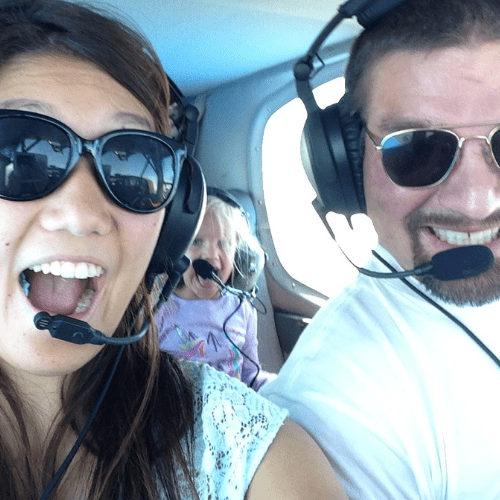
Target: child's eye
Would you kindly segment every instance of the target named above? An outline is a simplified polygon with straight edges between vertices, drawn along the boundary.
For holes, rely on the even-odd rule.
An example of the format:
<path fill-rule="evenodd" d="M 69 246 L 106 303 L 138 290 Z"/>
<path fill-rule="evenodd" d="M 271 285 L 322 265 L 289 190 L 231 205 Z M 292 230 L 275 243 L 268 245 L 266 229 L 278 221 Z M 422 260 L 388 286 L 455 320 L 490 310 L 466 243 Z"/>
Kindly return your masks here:
<path fill-rule="evenodd" d="M 202 240 L 197 238 L 195 238 L 192 243 L 192 246 L 201 246 L 202 242 Z"/>

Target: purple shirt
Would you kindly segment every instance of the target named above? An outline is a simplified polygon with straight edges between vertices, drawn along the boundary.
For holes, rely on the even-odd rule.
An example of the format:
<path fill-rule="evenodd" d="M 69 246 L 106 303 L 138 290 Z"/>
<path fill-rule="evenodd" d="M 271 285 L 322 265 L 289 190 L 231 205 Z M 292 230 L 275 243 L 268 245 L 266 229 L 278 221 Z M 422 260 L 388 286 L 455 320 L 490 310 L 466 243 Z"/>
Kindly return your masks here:
<path fill-rule="evenodd" d="M 260 366 L 258 357 L 257 320 L 255 308 L 245 299 L 239 308 L 240 298 L 230 294 L 222 295 L 218 300 L 186 300 L 173 294 L 165 305 L 161 308 L 156 317 L 160 346 L 163 349 L 179 357 L 206 363 L 249 385 L 257 374 L 257 366 L 245 357 L 240 350 Z M 223 331 L 223 324 L 227 319 L 226 332 L 235 345 L 230 342 Z M 264 380 L 256 380 L 253 387 L 256 391 Z"/>

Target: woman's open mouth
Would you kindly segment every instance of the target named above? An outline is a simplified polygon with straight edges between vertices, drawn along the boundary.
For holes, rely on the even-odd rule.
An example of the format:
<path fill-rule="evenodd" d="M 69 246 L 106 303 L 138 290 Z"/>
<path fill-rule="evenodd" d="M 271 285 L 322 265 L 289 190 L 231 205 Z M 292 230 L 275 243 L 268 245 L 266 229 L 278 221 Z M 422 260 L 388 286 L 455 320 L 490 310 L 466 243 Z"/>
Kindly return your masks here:
<path fill-rule="evenodd" d="M 19 280 L 25 294 L 35 308 L 53 315 L 58 314 L 70 315 L 83 313 L 90 307 L 96 291 L 94 279 L 103 274 L 104 270 L 100 266 L 85 262 L 52 261 L 32 266 L 21 273 Z"/>

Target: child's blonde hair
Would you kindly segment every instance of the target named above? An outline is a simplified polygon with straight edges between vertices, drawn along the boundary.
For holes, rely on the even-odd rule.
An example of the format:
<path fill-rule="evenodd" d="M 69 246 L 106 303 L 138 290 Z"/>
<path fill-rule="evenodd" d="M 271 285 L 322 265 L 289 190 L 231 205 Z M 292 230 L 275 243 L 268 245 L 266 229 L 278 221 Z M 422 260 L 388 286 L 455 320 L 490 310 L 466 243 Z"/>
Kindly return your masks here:
<path fill-rule="evenodd" d="M 227 201 L 216 195 L 208 195 L 207 200 L 206 214 L 211 213 L 214 217 L 220 229 L 222 234 L 228 237 L 230 245 L 227 252 L 228 256 L 234 256 L 232 260 L 233 270 L 230 280 L 233 280 L 235 271 L 239 272 L 243 275 L 243 270 L 238 268 L 238 259 L 235 257 L 240 253 L 248 253 L 249 250 L 260 248 L 260 244 L 252 233 L 247 215 L 242 207 Z"/>

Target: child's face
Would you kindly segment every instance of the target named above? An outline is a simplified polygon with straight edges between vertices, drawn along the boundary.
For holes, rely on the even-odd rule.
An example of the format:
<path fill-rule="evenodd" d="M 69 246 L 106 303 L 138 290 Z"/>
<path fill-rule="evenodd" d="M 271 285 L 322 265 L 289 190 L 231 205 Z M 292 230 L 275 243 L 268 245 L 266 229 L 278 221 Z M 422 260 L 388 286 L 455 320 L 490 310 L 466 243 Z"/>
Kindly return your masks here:
<path fill-rule="evenodd" d="M 223 232 L 212 212 L 207 212 L 197 235 L 187 252 L 187 254 L 193 262 L 198 259 L 206 260 L 215 268 L 220 279 L 225 283 L 229 278 L 233 270 L 233 265 L 235 253 L 235 234 L 229 231 Z M 220 295 L 219 287 L 211 281 L 205 280 L 197 276 L 191 264 L 183 276 L 185 285 L 177 290 L 176 294 L 181 297 L 189 300 L 202 299 L 217 299 Z"/>

